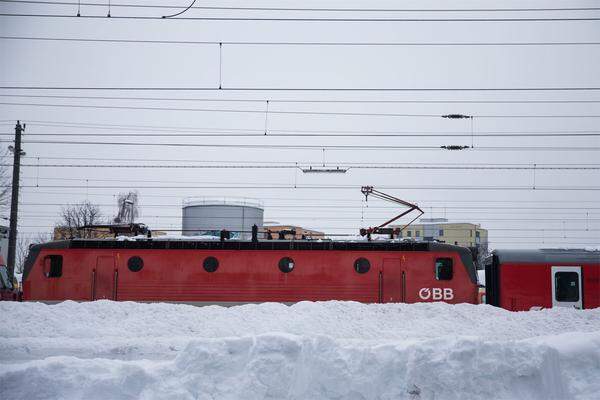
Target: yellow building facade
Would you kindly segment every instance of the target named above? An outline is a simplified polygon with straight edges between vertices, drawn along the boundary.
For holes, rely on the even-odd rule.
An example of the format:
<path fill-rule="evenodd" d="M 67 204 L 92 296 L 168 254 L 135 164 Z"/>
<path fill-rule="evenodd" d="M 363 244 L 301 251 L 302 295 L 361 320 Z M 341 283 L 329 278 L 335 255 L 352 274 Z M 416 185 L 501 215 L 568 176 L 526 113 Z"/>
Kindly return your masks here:
<path fill-rule="evenodd" d="M 488 231 L 478 224 L 468 223 L 451 223 L 444 219 L 441 218 L 437 219 L 422 219 L 418 224 L 412 224 L 408 227 L 404 229 L 401 235 L 402 238 L 411 238 L 415 240 L 436 241 L 468 247 L 476 247 L 487 250 L 488 246 Z"/>

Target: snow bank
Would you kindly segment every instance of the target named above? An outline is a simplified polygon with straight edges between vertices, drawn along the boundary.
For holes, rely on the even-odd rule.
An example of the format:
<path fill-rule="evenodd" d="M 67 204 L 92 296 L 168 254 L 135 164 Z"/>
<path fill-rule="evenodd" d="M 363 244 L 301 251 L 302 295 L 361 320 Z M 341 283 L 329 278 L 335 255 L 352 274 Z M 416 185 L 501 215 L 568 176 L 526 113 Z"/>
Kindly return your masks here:
<path fill-rule="evenodd" d="M 52 306 L 34 303 L 0 303 L 0 311 L 5 318 L 0 326 L 0 398 L 15 399 L 85 398 L 92 399 L 170 398 L 185 399 L 467 399 L 594 399 L 600 391 L 600 309 L 584 311 L 561 309 L 514 313 L 484 305 L 406 304 L 367 305 L 349 302 L 298 303 L 292 306 L 273 304 L 198 308 L 184 305 L 99 302 L 90 303 L 67 302 Z"/>

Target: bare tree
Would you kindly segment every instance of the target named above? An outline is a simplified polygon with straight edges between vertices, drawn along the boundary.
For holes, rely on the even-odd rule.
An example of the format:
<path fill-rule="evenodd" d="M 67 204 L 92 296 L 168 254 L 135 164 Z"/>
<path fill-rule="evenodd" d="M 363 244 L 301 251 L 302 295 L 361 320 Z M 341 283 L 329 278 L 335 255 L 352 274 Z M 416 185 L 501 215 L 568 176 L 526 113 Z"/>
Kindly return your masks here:
<path fill-rule="evenodd" d="M 94 234 L 92 230 L 80 230 L 79 228 L 84 226 L 98 224 L 102 223 L 103 216 L 99 206 L 87 201 L 85 201 L 80 203 L 63 207 L 61 213 L 61 220 L 57 223 L 55 228 L 59 229 L 66 235 L 71 238 L 92 238 Z"/>
<path fill-rule="evenodd" d="M 36 244 L 48 242 L 51 238 L 50 233 L 40 232 L 33 236 L 19 236 L 17 240 L 16 247 L 16 263 L 15 272 L 20 274 L 23 273 L 25 261 L 29 252 L 30 247 Z"/>

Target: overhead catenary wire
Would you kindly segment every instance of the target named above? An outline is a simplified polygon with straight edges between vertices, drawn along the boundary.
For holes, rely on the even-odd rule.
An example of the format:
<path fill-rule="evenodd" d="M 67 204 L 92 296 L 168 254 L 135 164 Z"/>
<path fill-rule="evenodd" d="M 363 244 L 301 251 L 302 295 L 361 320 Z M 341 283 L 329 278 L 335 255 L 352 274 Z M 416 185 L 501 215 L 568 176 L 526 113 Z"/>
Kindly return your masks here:
<path fill-rule="evenodd" d="M 271 218 L 279 220 L 286 219 L 301 219 L 307 221 L 323 220 L 323 216 L 299 216 L 278 215 L 270 217 Z M 192 220 L 239 220 L 239 217 L 223 216 L 207 216 L 205 217 L 191 217 L 185 219 Z M 555 221 L 561 222 L 567 219 L 571 219 L 570 216 L 566 218 L 555 218 L 551 219 L 541 218 L 529 218 L 521 219 L 525 222 L 557 222 Z M 326 218 L 330 221 L 340 221 L 353 222 L 359 220 L 360 216 L 356 215 L 353 217 L 336 217 Z M 522 220 L 520 219 L 496 219 L 482 218 L 477 221 L 485 222 L 508 221 L 513 222 Z M 145 218 L 162 219 L 176 219 L 182 217 L 172 216 L 155 216 L 149 215 Z M 369 221 L 379 220 L 381 217 L 374 216 L 367 219 Z M 592 222 L 600 222 L 600 219 L 596 218 L 586 219 Z M 53 217 L 43 217 L 37 218 L 31 215 L 30 219 L 40 219 L 44 218 L 48 219 Z M 573 219 L 572 220 L 577 222 L 586 221 L 585 219 Z M 204 228 L 208 230 L 208 226 Z"/>
<path fill-rule="evenodd" d="M 146 125 L 116 124 L 86 123 L 28 120 L 29 127 L 34 125 L 41 126 L 75 128 L 84 127 L 89 130 L 120 131 L 164 132 L 183 133 L 210 133 L 211 131 L 218 132 L 257 132 L 264 133 L 263 129 L 249 128 L 195 127 L 186 127 Z M 342 134 L 362 136 L 367 134 L 384 136 L 389 135 L 416 134 L 428 134 L 443 135 L 451 133 L 462 134 L 471 137 L 471 131 L 462 131 L 458 132 L 446 131 L 409 131 L 387 130 L 350 130 L 328 129 L 274 129 L 270 128 L 268 132 L 275 133 L 283 133 L 304 136 L 304 134 Z M 525 131 L 521 130 L 517 131 L 488 131 L 480 130 L 473 134 L 516 135 L 555 134 L 599 134 L 600 130 L 596 129 L 580 129 L 578 130 L 545 130 Z M 6 133 L 3 135 L 10 135 Z"/>
<path fill-rule="evenodd" d="M 280 161 L 258 160 L 249 160 L 245 161 L 237 159 L 205 160 L 191 159 L 137 158 L 90 157 L 72 156 L 23 156 L 22 159 L 48 160 L 72 160 L 103 161 L 107 162 L 118 161 L 141 162 L 178 162 L 201 163 L 211 164 L 212 163 L 275 164 L 283 164 L 293 166 L 314 164 L 317 161 L 292 161 L 284 162 Z M 363 162 L 343 162 L 343 164 L 350 167 L 354 166 L 367 165 L 396 166 L 396 165 L 435 166 L 502 166 L 508 167 L 515 166 L 532 166 L 532 163 L 509 163 L 487 162 L 472 163 L 468 164 L 463 163 L 459 163 L 399 162 L 383 162 L 371 161 L 367 163 Z M 538 166 L 574 166 L 593 167 L 600 166 L 600 163 L 537 163 Z M 335 163 L 325 163 L 328 165 L 338 165 Z"/>
<path fill-rule="evenodd" d="M 58 86 L 36 85 L 2 85 L 0 89 L 7 90 L 37 90 L 102 91 L 176 91 L 181 92 L 208 91 L 223 92 L 227 91 L 234 92 L 268 91 L 279 92 L 291 91 L 302 92 L 325 92 L 329 91 L 334 92 L 513 92 L 545 92 L 600 91 L 600 86 L 561 86 L 553 87 L 547 86 L 533 87 L 411 87 L 359 87 L 355 88 L 341 87 L 231 87 L 224 87 L 220 89 L 216 86 L 188 86 L 184 87 L 180 86 Z"/>
<path fill-rule="evenodd" d="M 294 110 L 275 110 L 269 109 L 269 100 L 266 100 L 266 109 L 261 110 L 255 109 L 251 110 L 245 109 L 230 109 L 198 108 L 168 107 L 142 106 L 91 105 L 87 104 L 72 104 L 38 103 L 0 102 L 0 105 L 40 107 L 65 108 L 113 109 L 122 110 L 170 111 L 205 112 L 240 113 L 265 114 L 265 119 L 269 114 L 290 115 L 319 115 L 342 116 L 361 116 L 384 117 L 408 117 L 439 118 L 444 116 L 440 114 L 389 113 L 345 112 L 340 111 Z M 497 118 L 511 118 L 515 119 L 528 118 L 600 118 L 600 114 L 579 114 L 573 115 L 561 114 L 475 114 L 471 117 L 492 119 Z"/>
<path fill-rule="evenodd" d="M 55 181 L 68 181 L 85 182 L 87 186 L 91 182 L 113 182 L 124 183 L 128 182 L 135 183 L 153 183 L 176 184 L 174 183 L 183 184 L 219 184 L 223 183 L 230 184 L 264 184 L 265 182 L 249 181 L 245 180 L 242 182 L 224 182 L 220 179 L 215 181 L 213 180 L 193 181 L 187 180 L 177 180 L 171 179 L 167 180 L 163 179 L 151 179 L 133 178 L 129 179 L 125 178 L 105 178 L 83 177 L 43 177 L 36 176 L 32 177 L 24 177 L 23 179 L 35 180 L 37 184 L 38 180 Z M 266 182 L 272 184 L 276 183 Z"/>
<path fill-rule="evenodd" d="M 23 167 L 46 168 L 92 168 L 96 169 L 100 168 L 119 169 L 300 169 L 311 166 L 311 163 L 291 165 L 289 164 L 269 164 L 265 165 L 255 164 L 245 164 L 241 162 L 238 164 L 220 165 L 216 164 L 202 165 L 189 165 L 185 164 L 171 165 L 145 164 L 23 164 L 19 164 Z M 353 169 L 405 169 L 409 170 L 413 169 L 418 170 L 566 170 L 572 170 L 576 171 L 585 170 L 600 170 L 600 165 L 593 166 L 587 165 L 564 166 L 554 165 L 545 166 L 541 165 L 501 166 L 485 165 L 401 165 L 370 165 L 366 164 L 362 165 L 347 165 L 344 163 L 326 163 L 322 166 L 337 167 L 335 166 Z M 13 166 L 11 164 L 0 164 L 0 166 L 7 167 Z M 61 179 L 59 178 L 48 178 L 51 179 Z"/>
<path fill-rule="evenodd" d="M 26 36 L 0 36 L 0 40 L 43 41 L 90 43 L 136 44 L 156 44 L 179 45 L 218 45 L 221 50 L 223 46 L 323 46 L 331 47 L 336 46 L 350 47 L 373 46 L 391 47 L 402 46 L 412 47 L 427 46 L 505 46 L 592 46 L 600 45 L 600 42 L 594 41 L 537 41 L 509 42 L 449 42 L 445 41 L 427 42 L 360 42 L 308 41 L 201 41 L 179 40 L 137 39 L 130 39 L 116 38 L 112 39 L 100 38 L 58 37 Z"/>
<path fill-rule="evenodd" d="M 160 16 L 138 15 L 111 15 L 110 19 L 133 20 L 145 20 L 182 21 L 224 21 L 241 22 L 245 21 L 250 22 L 329 22 L 340 23 L 373 22 L 385 23 L 406 22 L 434 22 L 438 23 L 465 22 L 576 22 L 599 21 L 600 17 L 492 17 L 429 18 L 417 17 L 408 18 L 404 17 L 382 17 L 378 18 L 368 17 L 355 17 L 351 18 L 345 17 L 263 17 L 245 16 L 241 17 L 221 16 L 203 16 L 199 17 L 185 16 L 179 16 L 176 18 L 164 18 Z M 77 16 L 73 14 L 20 13 L 0 13 L 0 17 L 56 18 L 59 19 L 68 19 L 72 18 L 85 19 L 103 19 L 108 17 L 105 15 L 83 15 Z"/>
<path fill-rule="evenodd" d="M 85 145 L 134 146 L 186 147 L 217 148 L 226 148 L 253 149 L 268 150 L 272 149 L 287 150 L 298 150 L 302 149 L 311 150 L 364 150 L 395 151 L 400 150 L 423 151 L 451 151 L 442 146 L 376 145 L 323 145 L 319 144 L 309 145 L 275 144 L 228 144 L 186 143 L 164 142 L 163 143 L 135 142 L 81 141 L 53 140 L 55 141 L 43 140 L 27 140 L 23 143 L 34 144 L 75 145 Z M 474 148 L 463 148 L 456 151 L 572 151 L 600 151 L 600 147 L 589 146 L 585 147 L 563 146 L 558 147 L 540 146 L 479 146 Z M 0 140 L 0 142 L 11 142 L 4 140 Z"/>
<path fill-rule="evenodd" d="M 483 138 L 488 137 L 492 138 L 501 137 L 519 138 L 524 137 L 595 137 L 600 136 L 600 131 L 568 132 L 530 133 L 526 132 L 520 133 L 471 133 L 455 132 L 433 133 L 424 132 L 422 133 L 370 133 L 366 132 L 362 133 L 329 133 L 325 132 L 319 133 L 301 132 L 303 131 L 284 133 L 278 133 L 282 130 L 269 130 L 269 136 L 274 137 L 331 137 L 335 138 L 352 137 L 414 137 L 418 138 L 429 137 L 478 137 Z M 132 137 L 162 137 L 166 138 L 183 137 L 193 137 L 197 138 L 208 137 L 263 137 L 265 133 L 252 133 L 250 128 L 247 133 L 223 131 L 216 133 L 205 132 L 201 133 L 183 133 L 174 131 L 170 133 L 152 133 L 148 132 L 144 133 L 131 132 L 109 133 L 104 132 L 100 133 L 81 132 L 77 133 L 28 132 L 26 137 L 123 137 L 127 138 Z M 6 136 L 11 137 L 15 134 L 9 133 L 0 133 L 0 136 Z"/>
<path fill-rule="evenodd" d="M 599 207 L 539 207 L 507 206 L 422 206 L 429 211 L 434 210 L 437 212 L 445 210 L 451 210 L 454 212 L 474 211 L 479 212 L 496 212 L 500 211 L 513 213 L 515 211 L 522 211 L 529 214 L 533 211 L 539 210 L 546 211 L 565 211 L 572 215 L 581 215 L 585 212 L 592 211 L 591 215 L 598 215 Z M 300 202 L 297 204 L 273 204 L 269 203 L 265 205 L 265 209 L 289 209 L 298 212 L 315 213 L 315 209 L 319 210 L 322 209 L 328 214 L 331 208 L 341 209 L 346 213 L 355 212 L 363 209 L 364 206 L 339 204 L 335 205 L 324 204 L 314 205 L 307 205 Z M 396 208 L 387 206 L 370 206 L 367 210 L 376 210 L 374 214 L 387 213 Z M 163 208 L 167 207 L 179 208 L 182 204 L 159 204 L 149 203 L 142 206 L 146 207 Z M 29 205 L 45 205 L 49 206 L 68 205 L 72 203 L 67 202 L 63 203 L 49 202 L 37 202 L 33 203 L 23 203 Z M 55 216 L 55 213 L 36 213 L 28 212 L 27 215 L 47 215 Z M 95 205 L 106 207 L 113 207 L 115 204 L 105 203 L 99 203 Z M 174 218 L 181 218 L 181 214 L 171 216 Z M 105 197 L 117 197 L 114 195 L 108 195 Z M 144 217 L 149 216 L 144 213 Z M 41 193 L 37 191 L 34 193 Z"/>
<path fill-rule="evenodd" d="M 600 103 L 600 99 L 519 99 L 497 100 L 467 100 L 445 99 L 429 100 L 407 99 L 400 100 L 396 99 L 309 99 L 269 98 L 270 103 L 322 103 L 361 104 L 365 103 L 382 104 L 451 104 L 455 103 L 460 104 L 564 104 L 577 104 Z M 234 102 L 263 103 L 268 99 L 262 98 L 225 98 L 221 97 L 207 98 L 173 97 L 124 96 L 95 96 L 73 95 L 44 95 L 12 94 L 0 93 L 0 97 L 35 98 L 72 99 L 107 100 L 125 100 L 148 101 L 184 101 L 207 102 Z"/>
<path fill-rule="evenodd" d="M 436 199 L 427 198 L 429 199 L 412 199 L 411 202 L 433 204 L 444 204 L 439 206 L 426 206 L 428 210 L 434 208 L 444 209 L 449 204 L 470 204 L 465 208 L 471 208 L 473 203 L 480 204 L 519 204 L 518 208 L 522 208 L 521 204 L 535 204 L 537 208 L 547 209 L 539 204 L 564 204 L 564 200 L 506 200 L 488 199 L 484 200 L 480 199 L 476 200 Z M 365 208 L 364 200 L 344 198 L 301 197 L 301 201 L 310 201 L 311 205 L 303 204 L 301 206 L 307 208 L 334 207 L 343 206 L 343 203 L 358 204 L 352 207 Z M 21 191 L 22 193 L 29 194 L 45 194 L 62 196 L 67 195 L 105 197 L 117 198 L 115 194 L 110 193 L 69 192 L 62 190 L 53 192 L 41 190 L 37 189 Z M 179 194 L 167 194 L 145 193 L 143 198 L 153 198 L 182 199 L 187 196 Z M 282 202 L 295 201 L 299 200 L 294 193 L 293 197 L 283 197 L 261 196 L 261 200 Z M 597 200 L 589 200 L 576 199 L 569 200 L 569 204 L 598 204 Z M 335 204 L 335 206 L 331 206 L 313 203 L 330 202 Z M 369 205 L 369 208 L 386 208 L 386 206 L 377 206 Z M 587 206 L 582 206 L 581 209 L 594 209 Z M 569 207 L 562 206 L 558 209 L 569 209 Z M 162 204 L 154 206 L 161 207 L 166 206 Z M 57 205 L 54 202 L 50 205 Z M 387 206 L 390 209 L 395 207 Z"/>
<path fill-rule="evenodd" d="M 215 184 L 211 185 L 135 185 L 135 189 L 178 189 L 266 189 L 289 190 L 303 189 L 314 190 L 356 190 L 356 186 L 352 185 L 304 185 L 276 184 L 248 185 Z M 533 188 L 530 186 L 461 186 L 423 186 L 407 185 L 405 186 L 378 186 L 382 189 L 409 190 L 445 190 L 474 191 L 480 190 L 499 191 L 600 191 L 600 186 L 537 186 Z M 67 189 L 78 188 L 101 189 L 116 189 L 131 188 L 132 184 L 125 184 L 121 185 L 21 185 L 22 188 L 50 188 Z M 9 187 L 6 185 L 0 185 L 0 187 Z"/>
<path fill-rule="evenodd" d="M 565 11 L 599 11 L 600 7 L 529 7 L 521 8 L 509 7 L 479 8 L 377 8 L 351 7 L 346 8 L 334 7 L 284 7 L 230 6 L 217 6 L 201 5 L 183 6 L 179 4 L 147 4 L 125 3 L 113 3 L 111 7 L 120 8 L 178 9 L 222 10 L 247 11 L 297 11 L 308 12 L 312 11 L 321 12 L 439 12 L 443 13 L 450 12 L 538 12 L 542 11 L 546 12 Z M 84 2 L 41 0 L 0 0 L 0 2 L 9 3 L 41 5 L 81 5 L 95 7 L 105 7 L 107 3 L 91 2 Z"/>

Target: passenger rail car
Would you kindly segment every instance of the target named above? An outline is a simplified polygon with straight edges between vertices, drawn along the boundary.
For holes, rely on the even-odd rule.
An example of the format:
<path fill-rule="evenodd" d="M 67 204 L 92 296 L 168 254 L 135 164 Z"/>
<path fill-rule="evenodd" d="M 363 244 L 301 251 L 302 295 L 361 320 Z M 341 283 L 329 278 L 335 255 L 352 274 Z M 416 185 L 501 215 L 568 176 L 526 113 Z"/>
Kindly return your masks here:
<path fill-rule="evenodd" d="M 439 243 L 384 241 L 206 241 L 149 239 L 130 241 L 106 240 L 77 240 L 53 242 L 33 246 L 26 261 L 23 281 L 24 300 L 54 302 L 66 300 L 85 301 L 103 299 L 126 301 L 159 301 L 229 305 L 254 302 L 280 302 L 291 303 L 300 301 L 349 300 L 370 303 L 441 301 L 452 303 L 476 303 L 478 290 L 475 269 L 469 249 Z"/>
<path fill-rule="evenodd" d="M 600 307 L 600 251 L 591 251 L 575 249 L 545 249 L 543 250 L 495 250 L 486 261 L 485 265 L 486 287 L 486 303 L 515 311 L 563 306 L 574 307 L 579 309 Z"/>

